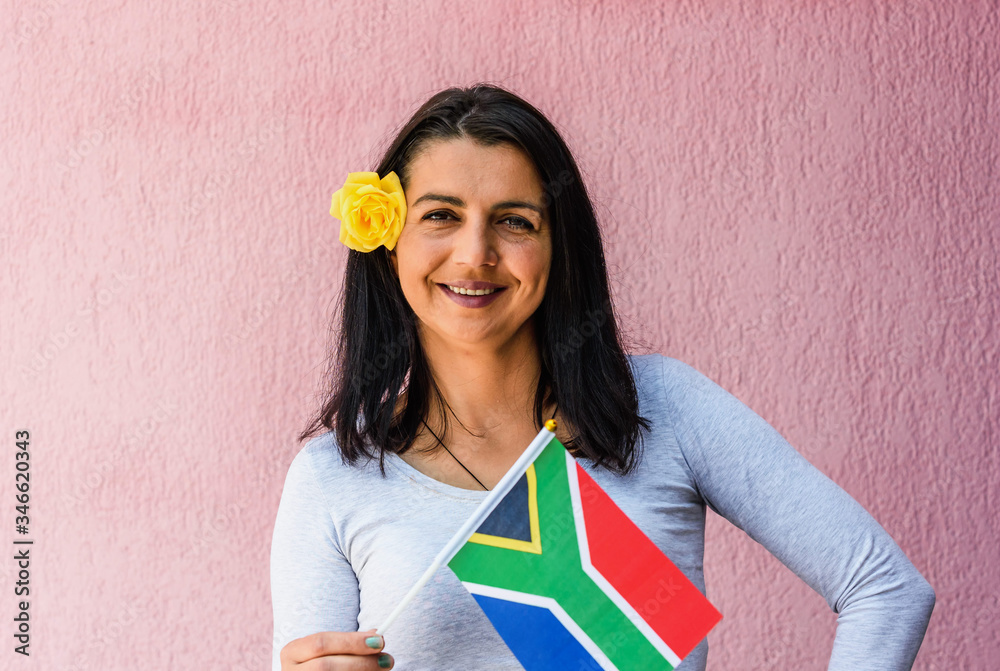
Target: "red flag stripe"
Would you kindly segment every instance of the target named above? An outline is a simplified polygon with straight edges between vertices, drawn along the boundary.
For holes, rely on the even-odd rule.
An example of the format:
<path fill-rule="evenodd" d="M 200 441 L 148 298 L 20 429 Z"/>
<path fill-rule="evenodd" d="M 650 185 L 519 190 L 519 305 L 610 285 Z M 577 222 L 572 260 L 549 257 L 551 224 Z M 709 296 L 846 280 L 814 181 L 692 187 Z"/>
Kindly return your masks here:
<path fill-rule="evenodd" d="M 704 637 L 706 632 L 721 620 L 722 616 L 698 589 L 620 509 L 579 464 L 576 466 L 590 558 L 593 566 L 639 614 L 675 653 L 683 659 Z"/>

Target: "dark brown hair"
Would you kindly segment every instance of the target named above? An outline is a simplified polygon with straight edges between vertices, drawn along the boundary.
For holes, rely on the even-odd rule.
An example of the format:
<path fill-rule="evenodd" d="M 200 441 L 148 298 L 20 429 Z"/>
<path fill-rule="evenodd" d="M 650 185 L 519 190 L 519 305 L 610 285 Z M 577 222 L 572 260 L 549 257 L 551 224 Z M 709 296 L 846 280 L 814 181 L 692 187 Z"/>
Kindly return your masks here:
<path fill-rule="evenodd" d="M 505 143 L 521 149 L 532 160 L 541 179 L 552 232 L 552 260 L 545 296 L 534 316 L 542 363 L 535 399 L 536 426 L 542 426 L 544 405 L 554 402 L 575 433 L 566 446 L 577 455 L 625 474 L 637 464 L 641 429 L 649 429 L 649 421 L 639 415 L 636 386 L 615 319 L 601 237 L 593 206 L 573 157 L 556 129 L 535 107 L 514 94 L 496 86 L 481 84 L 466 88 L 449 88 L 431 97 L 399 131 L 375 170 L 381 177 L 394 170 L 406 190 L 410 162 L 432 141 L 467 138 L 487 146 Z M 385 246 L 368 253 L 349 251 L 340 303 L 339 338 L 330 359 L 328 395 L 320 411 L 299 437 L 300 441 L 327 429 L 333 431 L 345 462 L 355 464 L 359 457 L 377 458 L 383 469 L 385 452 L 403 453 L 411 447 L 428 412 L 432 392 L 441 398 L 417 338 L 415 316 L 404 297 Z M 403 412 L 395 413 L 398 397 L 405 388 L 407 396 Z"/>

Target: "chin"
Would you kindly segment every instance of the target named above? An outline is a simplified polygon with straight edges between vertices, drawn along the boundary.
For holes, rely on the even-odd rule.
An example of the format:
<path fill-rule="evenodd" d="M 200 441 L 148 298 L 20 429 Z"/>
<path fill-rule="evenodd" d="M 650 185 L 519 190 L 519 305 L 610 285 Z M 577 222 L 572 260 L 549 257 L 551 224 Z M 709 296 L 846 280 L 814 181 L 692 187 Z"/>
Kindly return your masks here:
<path fill-rule="evenodd" d="M 491 330 L 475 329 L 464 329 L 458 328 L 443 332 L 438 332 L 437 337 L 446 344 L 454 346 L 480 350 L 486 347 L 499 348 L 514 339 L 514 334 L 508 333 L 500 333 Z"/>

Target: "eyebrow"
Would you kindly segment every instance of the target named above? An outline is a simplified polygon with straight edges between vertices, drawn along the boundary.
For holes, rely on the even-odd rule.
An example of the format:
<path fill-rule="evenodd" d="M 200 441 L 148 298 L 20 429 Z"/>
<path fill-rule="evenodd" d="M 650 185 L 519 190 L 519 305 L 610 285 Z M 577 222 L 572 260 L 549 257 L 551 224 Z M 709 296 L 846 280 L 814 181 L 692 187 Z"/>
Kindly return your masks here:
<path fill-rule="evenodd" d="M 541 216 L 545 216 L 541 207 L 530 202 L 518 200 L 507 200 L 496 203 L 492 206 L 491 210 L 496 210 L 508 208 L 522 208 L 531 210 L 536 212 Z M 458 207 L 466 207 L 466 203 L 457 197 L 439 194 L 428 193 L 418 198 L 413 204 L 413 207 L 422 202 L 430 200 L 442 202 Z"/>

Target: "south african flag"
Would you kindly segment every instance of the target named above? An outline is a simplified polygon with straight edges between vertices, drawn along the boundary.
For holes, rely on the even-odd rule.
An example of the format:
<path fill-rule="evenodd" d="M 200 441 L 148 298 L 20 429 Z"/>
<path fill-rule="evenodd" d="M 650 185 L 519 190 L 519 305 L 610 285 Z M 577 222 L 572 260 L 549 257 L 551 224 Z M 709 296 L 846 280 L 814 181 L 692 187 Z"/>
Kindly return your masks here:
<path fill-rule="evenodd" d="M 694 585 L 617 506 L 553 436 L 535 460 L 448 563 L 484 611 L 515 656 L 528 671 L 547 669 L 674 669 L 722 617 Z"/>

